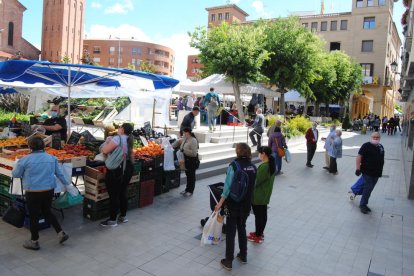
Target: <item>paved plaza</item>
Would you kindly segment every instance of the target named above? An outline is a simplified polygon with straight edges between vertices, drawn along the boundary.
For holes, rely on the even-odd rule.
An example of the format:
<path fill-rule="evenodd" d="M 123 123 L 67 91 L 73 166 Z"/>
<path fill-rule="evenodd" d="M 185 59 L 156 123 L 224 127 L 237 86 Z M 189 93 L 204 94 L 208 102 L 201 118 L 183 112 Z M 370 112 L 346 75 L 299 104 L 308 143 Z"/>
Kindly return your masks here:
<path fill-rule="evenodd" d="M 350 186 L 358 179 L 355 175 L 355 157 L 361 144 L 369 139 L 369 135 L 362 135 L 344 131 L 344 157 L 338 160 L 339 175 L 333 176 L 322 170 L 324 159 L 322 141 L 318 145 L 318 151 L 314 159 L 315 168 L 306 168 L 306 148 L 303 144 L 292 149 L 292 162 L 288 164 L 284 161 L 282 170 L 284 174 L 276 177 L 268 215 L 268 222 L 265 232 L 265 240 L 263 244 L 248 243 L 248 264 L 240 264 L 236 259 L 233 263 L 233 270 L 229 272 L 221 268 L 220 261 L 224 256 L 225 242 L 217 246 L 200 246 L 200 220 L 210 214 L 208 185 L 224 180 L 224 174 L 197 182 L 194 196 L 185 199 L 179 194 L 181 187 L 155 198 L 153 205 L 128 212 L 129 223 L 111 229 L 104 229 L 94 222 L 83 219 L 81 206 L 67 210 L 62 224 L 71 237 L 64 246 L 59 245 L 54 230 L 48 229 L 40 232 L 40 251 L 35 252 L 24 249 L 21 243 L 30 236 L 28 229 L 17 229 L 0 221 L 0 275 L 185 275 L 332 275 L 414 275 L 414 202 L 407 199 L 400 156 L 401 150 L 401 135 L 383 136 L 382 140 L 386 153 L 384 171 L 372 195 L 369 205 L 373 212 L 368 215 L 361 214 L 358 207 L 360 197 L 351 202 L 347 193 Z M 254 231 L 254 216 L 250 215 L 247 222 L 247 231 Z"/>

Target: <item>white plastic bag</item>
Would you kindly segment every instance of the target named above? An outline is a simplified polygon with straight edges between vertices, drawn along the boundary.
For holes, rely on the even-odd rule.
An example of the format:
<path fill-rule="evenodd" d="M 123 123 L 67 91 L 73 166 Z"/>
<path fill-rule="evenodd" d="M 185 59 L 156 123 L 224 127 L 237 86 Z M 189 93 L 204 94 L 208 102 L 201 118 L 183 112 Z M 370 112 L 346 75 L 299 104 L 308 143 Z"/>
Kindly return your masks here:
<path fill-rule="evenodd" d="M 291 156 L 290 152 L 286 147 L 285 152 L 285 160 L 287 163 L 291 162 Z"/>
<path fill-rule="evenodd" d="M 219 213 L 214 211 L 212 213 L 204 226 L 202 235 L 201 240 L 201 245 L 210 244 L 217 245 L 221 241 L 223 222 L 224 218 L 223 217 L 219 215 Z"/>
<path fill-rule="evenodd" d="M 170 171 L 175 170 L 174 159 L 174 150 L 168 139 L 163 139 L 162 145 L 164 149 L 164 161 L 163 165 L 164 171 Z"/>
<path fill-rule="evenodd" d="M 65 177 L 66 180 L 70 183 L 72 183 L 72 167 L 73 169 L 72 163 L 66 163 L 60 164 L 59 162 L 58 166 L 61 166 L 61 168 Z M 57 193 L 64 192 L 66 191 L 66 189 L 63 183 L 55 176 L 56 186 L 55 191 L 53 192 Z"/>
<path fill-rule="evenodd" d="M 9 193 L 13 195 L 17 195 L 21 196 L 22 194 L 21 178 L 13 178 L 12 181 L 13 181 L 13 185 L 10 186 Z"/>

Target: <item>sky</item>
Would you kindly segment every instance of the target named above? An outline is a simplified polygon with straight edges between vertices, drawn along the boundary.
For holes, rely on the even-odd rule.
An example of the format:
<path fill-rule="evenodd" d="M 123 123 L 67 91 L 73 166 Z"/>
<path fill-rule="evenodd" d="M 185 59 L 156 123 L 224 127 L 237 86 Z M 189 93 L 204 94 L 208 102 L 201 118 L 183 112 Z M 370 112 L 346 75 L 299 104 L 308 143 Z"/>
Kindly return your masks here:
<path fill-rule="evenodd" d="M 176 59 L 174 77 L 180 80 L 186 79 L 187 56 L 191 54 L 197 54 L 197 50 L 191 48 L 188 44 L 189 40 L 188 33 L 193 31 L 197 26 L 206 26 L 208 18 L 205 8 L 232 3 L 236 4 L 248 14 L 247 20 L 255 20 L 261 18 L 273 18 L 287 16 L 293 12 L 311 12 L 320 13 L 321 7 L 321 0 L 206 0 L 155 0 L 86 0 L 85 21 L 84 32 L 87 38 L 107 39 L 110 35 L 124 39 L 129 39 L 133 37 L 137 40 L 160 44 L 172 48 L 175 52 Z M 31 43 L 40 49 L 41 45 L 42 0 L 19 0 L 27 9 L 24 14 L 23 21 L 23 37 Z M 352 7 L 352 0 L 325 0 L 325 13 L 348 12 Z M 401 33 L 400 18 L 405 9 L 401 0 L 394 5 L 394 20 Z"/>

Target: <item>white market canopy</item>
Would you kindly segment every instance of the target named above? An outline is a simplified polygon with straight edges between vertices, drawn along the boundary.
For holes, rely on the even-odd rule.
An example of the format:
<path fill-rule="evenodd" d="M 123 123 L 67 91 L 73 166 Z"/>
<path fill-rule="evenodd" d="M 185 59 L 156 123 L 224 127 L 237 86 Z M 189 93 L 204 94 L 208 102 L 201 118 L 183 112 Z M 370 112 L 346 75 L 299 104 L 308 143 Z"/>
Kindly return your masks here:
<path fill-rule="evenodd" d="M 305 103 L 306 101 L 306 99 L 302 97 L 298 91 L 295 90 L 291 90 L 284 94 L 284 98 L 285 102 L 298 102 Z"/>
<path fill-rule="evenodd" d="M 225 76 L 221 74 L 214 74 L 210 76 L 197 82 L 193 82 L 189 80 L 182 81 L 174 90 L 177 91 L 202 92 L 207 93 L 211 87 L 215 88 L 216 93 L 227 95 L 234 95 L 233 87 L 231 82 L 225 79 Z M 241 94 L 261 94 L 267 97 L 276 97 L 280 96 L 280 93 L 264 87 L 259 84 L 245 84 L 240 86 L 240 90 Z"/>

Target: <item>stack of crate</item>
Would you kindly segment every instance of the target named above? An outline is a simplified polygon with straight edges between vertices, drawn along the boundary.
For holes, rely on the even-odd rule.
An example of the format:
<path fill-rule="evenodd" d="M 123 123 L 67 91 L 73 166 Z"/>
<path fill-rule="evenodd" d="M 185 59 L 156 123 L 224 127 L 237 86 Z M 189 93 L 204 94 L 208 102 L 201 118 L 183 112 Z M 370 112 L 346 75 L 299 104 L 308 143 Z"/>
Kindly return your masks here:
<path fill-rule="evenodd" d="M 9 194 L 10 186 L 12 181 L 11 177 L 10 177 L 0 174 L 0 215 L 2 216 L 7 208 L 8 208 L 10 204 L 13 200 L 14 199 L 12 195 Z"/>
<path fill-rule="evenodd" d="M 93 220 L 103 219 L 109 215 L 109 195 L 106 188 L 105 179 L 106 174 L 95 168 L 90 167 L 86 167 L 84 179 L 85 191 L 85 195 L 83 213 L 84 217 Z M 127 189 L 128 205 L 128 209 L 138 208 L 139 204 L 140 184 L 140 172 L 141 168 L 140 164 L 135 164 L 133 174 Z"/>
<path fill-rule="evenodd" d="M 141 165 L 141 172 L 140 179 L 141 177 L 140 186 L 139 203 L 139 207 L 143 207 L 149 205 L 151 205 L 153 202 L 155 183 L 155 163 L 153 159 L 148 159 L 144 160 L 137 160 Z"/>

